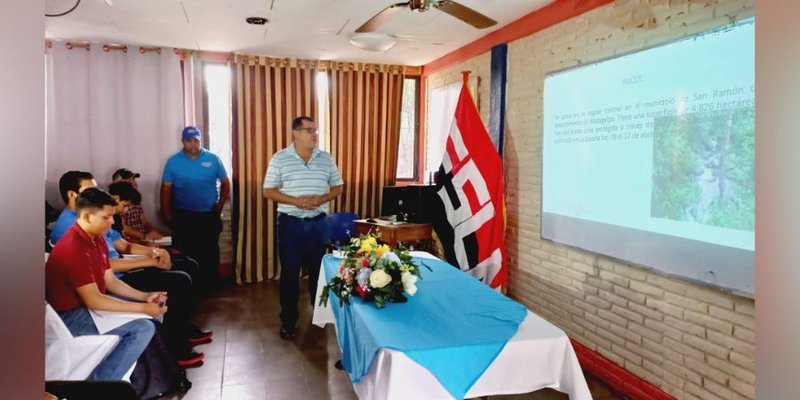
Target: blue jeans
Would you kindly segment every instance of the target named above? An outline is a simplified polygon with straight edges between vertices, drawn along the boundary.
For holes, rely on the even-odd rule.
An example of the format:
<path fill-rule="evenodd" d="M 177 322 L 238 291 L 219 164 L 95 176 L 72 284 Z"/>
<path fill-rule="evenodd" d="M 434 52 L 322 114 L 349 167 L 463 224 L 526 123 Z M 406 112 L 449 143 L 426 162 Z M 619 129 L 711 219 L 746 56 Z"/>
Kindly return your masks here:
<path fill-rule="evenodd" d="M 87 380 L 120 380 L 140 356 L 154 335 L 155 327 L 151 319 L 137 319 L 120 326 L 105 334 L 120 336 L 120 340 L 116 346 L 93 371 Z M 91 317 L 86 307 L 81 307 L 61 314 L 61 318 L 73 336 L 94 335 L 99 334 Z"/>
<path fill-rule="evenodd" d="M 281 265 L 279 288 L 281 311 L 280 316 L 283 327 L 290 330 L 294 328 L 299 315 L 297 303 L 299 298 L 299 282 L 302 266 L 306 266 L 309 272 L 308 288 L 312 307 L 314 302 L 321 260 L 324 253 L 325 215 L 304 219 L 298 218 L 284 214 L 279 214 L 278 221 L 278 237 L 279 257 Z"/>

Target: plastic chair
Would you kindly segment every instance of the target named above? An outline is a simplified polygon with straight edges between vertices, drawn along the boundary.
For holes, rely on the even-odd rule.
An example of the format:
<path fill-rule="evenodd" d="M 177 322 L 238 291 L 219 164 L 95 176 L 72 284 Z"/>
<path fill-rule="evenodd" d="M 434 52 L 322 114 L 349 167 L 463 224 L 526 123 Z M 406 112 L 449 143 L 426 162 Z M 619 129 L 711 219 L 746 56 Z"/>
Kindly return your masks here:
<path fill-rule="evenodd" d="M 95 368 L 119 342 L 119 337 L 114 335 L 89 335 L 73 337 L 59 316 L 50 305 L 46 303 L 45 308 L 45 380 L 85 380 Z"/>
<path fill-rule="evenodd" d="M 340 212 L 331 214 L 326 217 L 326 242 L 333 248 L 338 248 L 344 244 L 349 242 L 350 238 L 355 234 L 354 221 L 360 217 L 356 214 L 351 212 Z"/>

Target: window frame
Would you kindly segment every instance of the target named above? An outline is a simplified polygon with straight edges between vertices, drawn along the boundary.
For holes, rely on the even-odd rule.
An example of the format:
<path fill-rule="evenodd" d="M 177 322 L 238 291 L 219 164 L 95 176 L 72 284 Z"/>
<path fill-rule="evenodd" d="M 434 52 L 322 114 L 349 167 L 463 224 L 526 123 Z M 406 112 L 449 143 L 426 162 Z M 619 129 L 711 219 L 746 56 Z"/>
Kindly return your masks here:
<path fill-rule="evenodd" d="M 414 110 L 415 112 L 413 126 L 413 133 L 414 137 L 413 144 L 413 172 L 412 177 L 398 178 L 397 175 L 397 171 L 395 171 L 395 184 L 399 186 L 414 184 L 418 183 L 420 178 L 421 161 L 420 152 L 420 146 L 421 96 L 421 76 L 404 76 L 404 87 L 406 80 L 413 80 L 414 82 L 415 95 L 414 102 Z"/>

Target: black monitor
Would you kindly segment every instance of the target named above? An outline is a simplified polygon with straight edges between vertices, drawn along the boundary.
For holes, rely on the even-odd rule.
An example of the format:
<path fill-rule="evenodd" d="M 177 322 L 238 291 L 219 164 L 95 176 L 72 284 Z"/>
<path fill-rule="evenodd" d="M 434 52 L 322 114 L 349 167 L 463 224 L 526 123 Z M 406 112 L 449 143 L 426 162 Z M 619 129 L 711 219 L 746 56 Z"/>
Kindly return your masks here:
<path fill-rule="evenodd" d="M 429 222 L 427 217 L 423 211 L 423 205 L 427 203 L 435 194 L 435 186 L 431 185 L 409 185 L 405 186 L 385 186 L 382 191 L 381 216 L 387 216 L 396 215 L 398 220 L 403 220 L 411 222 Z"/>

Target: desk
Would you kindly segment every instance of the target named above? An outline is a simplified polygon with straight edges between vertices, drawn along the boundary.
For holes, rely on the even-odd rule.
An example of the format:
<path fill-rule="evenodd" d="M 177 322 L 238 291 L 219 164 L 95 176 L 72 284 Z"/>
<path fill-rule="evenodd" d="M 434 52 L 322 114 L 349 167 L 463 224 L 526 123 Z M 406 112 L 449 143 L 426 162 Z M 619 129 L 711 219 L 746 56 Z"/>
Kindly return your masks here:
<path fill-rule="evenodd" d="M 569 394 L 571 400 L 591 399 L 591 395 L 568 337 L 562 330 L 534 314 L 528 311 L 516 333 L 466 394 L 467 398 L 492 395 L 525 393 L 544 388 L 550 388 Z M 401 351 L 381 347 L 374 357 L 368 373 L 353 387 L 360 399 L 453 399 L 450 394 L 430 371 L 418 364 Z M 327 307 L 315 306 L 312 323 L 321 327 L 328 323 L 338 324 L 331 309 Z M 326 281 L 324 269 L 320 274 L 315 304 L 319 304 L 319 296 Z M 414 257 L 432 257 L 424 252 L 411 252 Z"/>
<path fill-rule="evenodd" d="M 399 241 L 408 244 L 414 242 L 429 240 L 432 238 L 432 226 L 428 223 L 392 222 L 380 220 L 374 220 L 377 222 L 368 222 L 364 219 L 354 221 L 355 230 L 357 235 L 365 234 L 371 231 L 380 230 L 380 235 L 379 239 L 394 248 Z"/>

